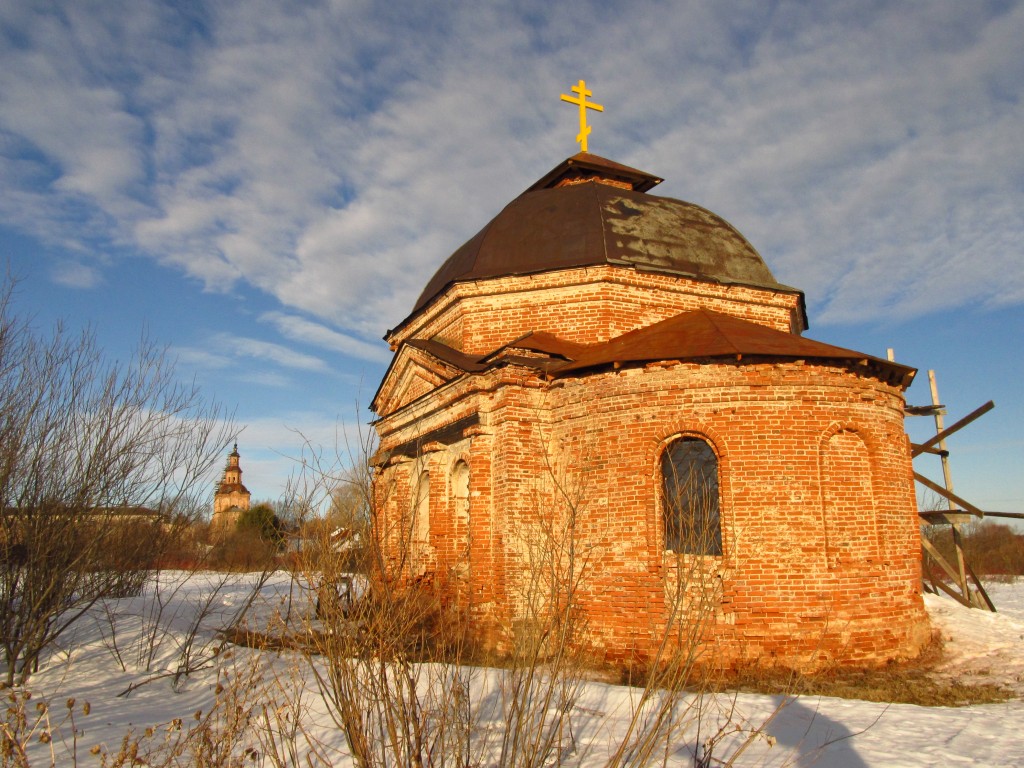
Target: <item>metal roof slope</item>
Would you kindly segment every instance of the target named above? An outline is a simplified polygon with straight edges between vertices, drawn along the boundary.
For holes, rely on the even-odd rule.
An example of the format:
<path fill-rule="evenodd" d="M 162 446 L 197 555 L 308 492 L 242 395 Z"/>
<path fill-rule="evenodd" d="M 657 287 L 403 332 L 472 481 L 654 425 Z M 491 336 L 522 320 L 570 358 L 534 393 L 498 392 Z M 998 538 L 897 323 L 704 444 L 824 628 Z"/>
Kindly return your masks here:
<path fill-rule="evenodd" d="M 610 265 L 685 276 L 708 281 L 752 286 L 802 295 L 800 290 L 778 283 L 756 250 L 735 228 L 719 216 L 695 204 L 592 182 L 529 191 L 517 198 L 449 258 L 433 276 L 416 302 L 413 316 L 453 283 L 598 265 Z"/>
<path fill-rule="evenodd" d="M 405 343 L 412 347 L 427 352 L 436 358 L 466 372 L 472 372 L 482 370 L 487 366 L 480 364 L 481 357 L 464 353 L 440 342 L 422 339 L 412 339 Z"/>
<path fill-rule="evenodd" d="M 532 331 L 480 357 L 480 362 L 488 362 L 496 358 L 508 349 L 523 349 L 561 357 L 570 360 L 577 358 L 587 347 L 587 345 L 564 340 L 554 335 L 544 331 Z"/>
<path fill-rule="evenodd" d="M 915 374 L 916 369 L 862 353 L 806 338 L 711 310 L 702 309 L 681 314 L 644 328 L 629 332 L 602 344 L 590 346 L 573 361 L 555 369 L 554 374 L 558 375 L 610 364 L 748 356 L 782 357 L 792 359 L 821 359 L 866 361 L 907 387 Z"/>
<path fill-rule="evenodd" d="M 411 339 L 403 344 L 395 353 L 373 396 L 370 401 L 369 407 L 372 412 L 378 413 L 379 399 L 385 387 L 402 358 L 401 352 L 405 346 L 422 351 L 442 362 L 464 372 L 474 372 L 482 370 L 486 367 L 480 364 L 478 356 L 468 355 L 437 341 L 421 339 Z"/>
<path fill-rule="evenodd" d="M 581 152 L 563 161 L 528 188 L 526 192 L 547 188 L 552 188 L 566 181 L 574 182 L 591 177 L 602 178 L 630 184 L 631 188 L 640 192 L 646 192 L 664 180 L 642 170 L 620 164 L 588 152 Z"/>

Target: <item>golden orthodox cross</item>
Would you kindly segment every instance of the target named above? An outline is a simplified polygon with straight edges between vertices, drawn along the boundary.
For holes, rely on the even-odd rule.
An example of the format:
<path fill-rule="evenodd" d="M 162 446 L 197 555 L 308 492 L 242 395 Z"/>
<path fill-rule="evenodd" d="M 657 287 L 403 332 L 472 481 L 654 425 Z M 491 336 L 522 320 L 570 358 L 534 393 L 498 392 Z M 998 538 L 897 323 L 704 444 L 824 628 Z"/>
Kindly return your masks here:
<path fill-rule="evenodd" d="M 603 106 L 592 102 L 587 102 L 587 97 L 592 96 L 592 92 L 586 88 L 585 81 L 581 79 L 577 85 L 571 87 L 571 91 L 577 93 L 578 97 L 569 96 L 564 94 L 561 95 L 561 100 L 579 105 L 580 131 L 576 139 L 580 144 L 581 151 L 587 152 L 587 138 L 591 131 L 591 127 L 587 125 L 586 116 L 586 110 L 589 108 L 603 113 Z"/>

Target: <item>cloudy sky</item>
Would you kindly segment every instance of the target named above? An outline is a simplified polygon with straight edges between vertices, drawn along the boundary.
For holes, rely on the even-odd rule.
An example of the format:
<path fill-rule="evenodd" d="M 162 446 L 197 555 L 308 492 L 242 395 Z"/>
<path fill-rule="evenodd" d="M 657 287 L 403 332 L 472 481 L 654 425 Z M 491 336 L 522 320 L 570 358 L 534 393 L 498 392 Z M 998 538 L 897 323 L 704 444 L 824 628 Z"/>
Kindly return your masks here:
<path fill-rule="evenodd" d="M 925 369 L 934 368 L 952 420 L 993 398 L 998 408 L 952 441 L 956 489 L 983 507 L 1024 512 L 1024 365 L 1021 361 L 1024 301 L 1024 2 L 978 0 L 779 2 L 475 2 L 226 0 L 166 2 L 147 0 L 15 0 L 0 4 L 0 257 L 21 280 L 17 302 L 45 329 L 57 318 L 93 327 L 110 354 L 124 357 L 143 332 L 169 346 L 182 374 L 237 411 L 245 481 L 258 499 L 279 495 L 303 435 L 323 444 L 370 416 L 366 408 L 390 357 L 381 335 L 403 319 L 434 269 L 510 200 L 576 150 L 577 113 L 558 96 L 583 77 L 605 111 L 591 116 L 590 151 L 666 178 L 655 193 L 698 203 L 724 216 L 748 237 L 780 280 L 806 291 L 812 337 L 883 356 L 887 347 L 923 373 L 908 395 L 913 404 L 929 402 Z M 920 437 L 934 427 L 917 418 L 911 432 Z"/>

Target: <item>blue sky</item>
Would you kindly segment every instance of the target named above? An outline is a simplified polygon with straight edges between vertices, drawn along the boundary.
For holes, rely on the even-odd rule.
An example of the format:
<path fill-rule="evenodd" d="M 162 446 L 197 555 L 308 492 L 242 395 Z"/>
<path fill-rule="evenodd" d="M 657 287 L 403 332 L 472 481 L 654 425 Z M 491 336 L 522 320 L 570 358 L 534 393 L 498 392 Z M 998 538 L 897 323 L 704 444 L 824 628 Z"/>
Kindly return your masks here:
<path fill-rule="evenodd" d="M 1024 512 L 1024 365 L 1020 360 L 1024 322 L 1024 2 L 924 2 L 359 2 L 85 0 L 48 2 L 0 3 L 0 257 L 21 280 L 17 303 L 44 330 L 60 317 L 73 327 L 90 324 L 111 356 L 126 357 L 143 333 L 171 348 L 180 374 L 237 411 L 246 484 L 258 499 L 279 496 L 305 438 L 329 447 L 362 419 L 390 356 L 380 337 L 405 317 L 422 287 L 444 259 L 533 181 L 576 150 L 577 111 L 558 97 L 582 77 L 606 111 L 591 115 L 590 151 L 664 177 L 655 193 L 698 203 L 727 218 L 757 247 L 779 280 L 806 291 L 811 337 L 881 356 L 892 346 L 899 361 L 922 369 L 907 399 L 916 405 L 929 402 L 926 369 L 935 368 L 950 422 L 991 398 L 998 407 L 951 441 L 956 490 L 984 508 Z M 934 430 L 929 420 L 909 423 L 915 439 Z"/>

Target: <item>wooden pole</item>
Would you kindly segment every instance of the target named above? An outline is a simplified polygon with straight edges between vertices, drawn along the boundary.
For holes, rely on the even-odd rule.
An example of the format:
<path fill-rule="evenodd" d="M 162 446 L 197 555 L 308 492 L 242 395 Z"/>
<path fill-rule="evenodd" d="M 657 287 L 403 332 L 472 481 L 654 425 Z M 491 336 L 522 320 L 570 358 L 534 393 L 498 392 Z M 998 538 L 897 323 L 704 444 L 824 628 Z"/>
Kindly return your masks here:
<path fill-rule="evenodd" d="M 971 602 L 975 602 L 968 581 L 967 569 L 959 523 L 953 523 L 951 527 L 957 561 L 958 581 L 964 597 Z M 945 488 L 949 495 L 953 495 L 953 484 L 945 438 L 942 438 L 938 444 Z M 941 404 L 938 392 L 935 371 L 930 369 L 928 376 L 933 407 Z M 937 435 L 944 431 L 944 413 L 942 409 L 936 408 L 934 415 Z M 946 496 L 947 508 L 952 511 L 957 508 L 952 498 Z"/>
<path fill-rule="evenodd" d="M 939 441 L 940 458 L 943 472 L 944 484 L 947 491 L 954 492 L 945 438 Z M 934 370 L 928 370 L 928 376 L 933 406 L 937 406 L 941 403 L 938 394 L 936 378 Z M 942 409 L 936 409 L 934 416 L 937 434 L 944 431 L 944 415 Z M 953 511 L 956 507 L 952 499 L 947 499 L 948 508 Z"/>
<path fill-rule="evenodd" d="M 939 433 L 931 438 L 920 444 L 914 445 L 912 452 L 914 458 L 924 452 L 934 452 L 928 450 L 933 446 L 966 426 L 995 407 L 994 402 L 990 400 L 961 419 L 943 432 Z M 936 406 L 930 406 L 928 412 L 934 412 Z"/>

